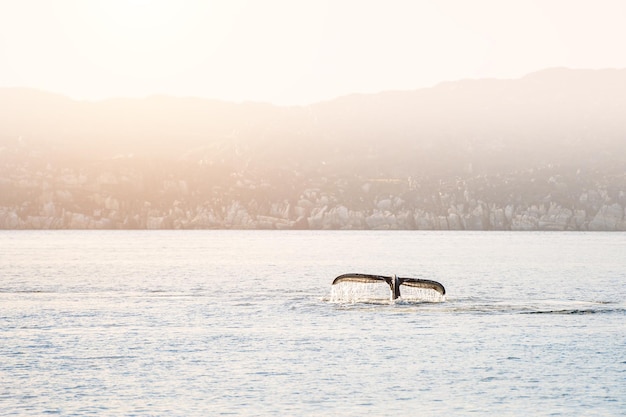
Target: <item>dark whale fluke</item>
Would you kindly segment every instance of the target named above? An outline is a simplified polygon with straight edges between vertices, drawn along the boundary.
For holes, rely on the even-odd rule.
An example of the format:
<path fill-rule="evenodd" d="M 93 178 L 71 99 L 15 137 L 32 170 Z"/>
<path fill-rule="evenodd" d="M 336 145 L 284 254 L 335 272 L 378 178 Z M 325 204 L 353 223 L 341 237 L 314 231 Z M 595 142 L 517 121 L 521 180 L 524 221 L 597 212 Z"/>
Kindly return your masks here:
<path fill-rule="evenodd" d="M 385 282 L 390 286 L 391 292 L 391 299 L 394 300 L 401 296 L 400 291 L 400 286 L 403 285 L 420 288 L 432 289 L 438 292 L 442 295 L 445 295 L 445 288 L 441 283 L 432 280 L 412 278 L 407 278 L 399 277 L 395 275 L 391 276 L 385 276 L 356 273 L 347 273 L 339 276 L 335 278 L 332 284 L 333 285 L 343 282 L 357 282 L 366 283 Z"/>

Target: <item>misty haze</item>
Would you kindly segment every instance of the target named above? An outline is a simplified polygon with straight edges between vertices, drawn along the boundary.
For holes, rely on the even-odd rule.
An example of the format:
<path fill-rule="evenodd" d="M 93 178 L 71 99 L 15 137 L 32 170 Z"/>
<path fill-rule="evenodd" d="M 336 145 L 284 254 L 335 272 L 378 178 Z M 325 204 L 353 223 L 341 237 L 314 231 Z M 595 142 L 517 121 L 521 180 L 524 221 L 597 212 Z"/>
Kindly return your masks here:
<path fill-rule="evenodd" d="M 513 80 L 461 80 L 423 89 L 347 96 L 306 106 L 278 106 L 251 102 L 238 104 L 204 99 L 155 96 L 144 99 L 116 99 L 88 102 L 28 89 L 8 88 L 0 89 L 0 227 L 7 229 L 204 229 L 208 228 L 261 229 L 556 230 L 625 230 L 626 184 L 626 70 L 585 70 L 547 69 Z"/>
<path fill-rule="evenodd" d="M 626 73 L 626 1 L 620 0 L 366 0 L 0 0 L 0 416 L 373 416 L 626 416 Z"/>

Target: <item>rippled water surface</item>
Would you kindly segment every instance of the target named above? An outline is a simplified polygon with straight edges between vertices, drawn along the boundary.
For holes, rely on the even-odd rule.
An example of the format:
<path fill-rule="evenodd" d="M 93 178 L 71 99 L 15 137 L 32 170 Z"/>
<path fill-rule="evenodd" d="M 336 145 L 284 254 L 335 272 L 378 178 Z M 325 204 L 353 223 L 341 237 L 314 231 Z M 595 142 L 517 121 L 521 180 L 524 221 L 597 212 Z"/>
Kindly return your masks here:
<path fill-rule="evenodd" d="M 373 232 L 148 231 L 4 231 L 0 233 L 0 415 L 278 415 L 569 415 L 626 415 L 626 233 Z M 337 298 L 329 286 L 335 276 L 349 271 L 433 279 L 446 285 L 446 300 L 422 299 L 420 294 L 390 302 L 388 286 L 343 288 L 351 297 Z"/>

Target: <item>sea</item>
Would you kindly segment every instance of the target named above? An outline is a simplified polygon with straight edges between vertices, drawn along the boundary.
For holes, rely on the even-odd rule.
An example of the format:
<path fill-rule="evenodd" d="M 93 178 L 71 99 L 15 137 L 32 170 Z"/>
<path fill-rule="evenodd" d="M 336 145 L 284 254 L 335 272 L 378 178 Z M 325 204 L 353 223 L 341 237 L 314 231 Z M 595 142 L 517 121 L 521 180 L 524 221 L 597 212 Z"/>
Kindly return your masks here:
<path fill-rule="evenodd" d="M 343 231 L 4 231 L 0 232 L 0 416 L 427 416 L 626 416 L 626 233 L 527 232 Z M 386 284 L 332 283 L 335 276 L 352 272 L 437 280 L 446 287 L 445 297 L 420 288 L 392 301 Z"/>

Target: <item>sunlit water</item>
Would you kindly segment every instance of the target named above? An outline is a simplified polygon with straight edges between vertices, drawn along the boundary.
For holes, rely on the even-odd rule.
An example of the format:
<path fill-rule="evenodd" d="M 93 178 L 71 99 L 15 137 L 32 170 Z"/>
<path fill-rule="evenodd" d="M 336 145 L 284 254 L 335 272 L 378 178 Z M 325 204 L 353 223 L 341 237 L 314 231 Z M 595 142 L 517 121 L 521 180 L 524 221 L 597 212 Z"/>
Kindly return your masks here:
<path fill-rule="evenodd" d="M 626 233 L 563 233 L 158 231 L 62 232 L 0 231 L 0 415 L 160 415 L 195 416 L 228 415 L 410 416 L 419 415 L 626 415 Z M 444 284 L 448 293 L 443 299 L 416 292 L 391 302 L 386 284 L 332 290 L 332 278 L 349 271 L 432 279 Z"/>

